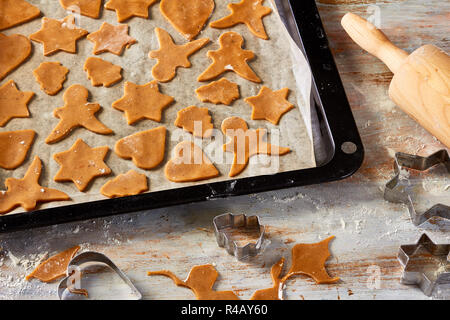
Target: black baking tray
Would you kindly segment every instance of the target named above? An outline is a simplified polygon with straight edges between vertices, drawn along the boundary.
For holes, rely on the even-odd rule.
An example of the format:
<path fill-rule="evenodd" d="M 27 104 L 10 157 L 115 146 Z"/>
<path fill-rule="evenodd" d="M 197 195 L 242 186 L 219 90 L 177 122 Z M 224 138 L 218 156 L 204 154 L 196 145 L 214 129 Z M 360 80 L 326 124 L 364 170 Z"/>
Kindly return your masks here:
<path fill-rule="evenodd" d="M 332 54 L 329 48 L 328 42 L 315 1 L 311 0 L 275 0 L 286 25 L 294 39 L 303 51 L 309 63 L 313 77 L 311 100 L 312 114 L 317 115 L 318 129 L 312 134 L 322 142 L 315 147 L 317 164 L 315 168 L 284 172 L 272 175 L 251 177 L 143 194 L 127 197 L 90 202 L 9 215 L 0 216 L 0 232 L 9 232 L 107 216 L 176 205 L 201 201 L 217 198 L 249 194 L 277 189 L 321 183 L 343 179 L 355 173 L 361 165 L 364 157 L 364 149 Z"/>

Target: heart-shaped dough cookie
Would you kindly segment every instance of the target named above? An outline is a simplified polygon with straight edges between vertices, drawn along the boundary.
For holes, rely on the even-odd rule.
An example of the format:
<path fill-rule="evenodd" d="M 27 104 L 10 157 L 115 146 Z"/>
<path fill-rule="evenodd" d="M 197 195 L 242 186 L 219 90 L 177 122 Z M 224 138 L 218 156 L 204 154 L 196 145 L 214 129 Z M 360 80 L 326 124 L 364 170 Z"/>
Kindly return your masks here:
<path fill-rule="evenodd" d="M 162 0 L 160 4 L 160 9 L 162 14 L 172 24 L 174 28 L 182 34 L 186 39 L 191 40 L 195 38 L 198 35 L 205 25 L 213 11 L 215 6 L 214 0 Z"/>
<path fill-rule="evenodd" d="M 8 36 L 0 33 L 0 80 L 4 79 L 4 77 L 21 64 L 28 58 L 31 52 L 31 44 L 29 39 L 22 35 L 15 34 Z"/>

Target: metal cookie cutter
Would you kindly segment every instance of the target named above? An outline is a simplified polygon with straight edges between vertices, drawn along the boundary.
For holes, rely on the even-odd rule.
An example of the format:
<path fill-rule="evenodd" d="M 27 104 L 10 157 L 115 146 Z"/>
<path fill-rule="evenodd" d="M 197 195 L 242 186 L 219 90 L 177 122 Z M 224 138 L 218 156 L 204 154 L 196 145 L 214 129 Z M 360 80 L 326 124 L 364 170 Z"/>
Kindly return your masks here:
<path fill-rule="evenodd" d="M 402 153 L 396 153 L 394 165 L 395 176 L 387 183 L 384 193 L 384 198 L 388 201 L 396 203 L 402 203 L 406 204 L 412 221 L 414 225 L 418 226 L 433 218 L 439 217 L 446 220 L 450 225 L 450 207 L 443 204 L 437 204 L 422 213 L 417 212 L 414 206 L 410 193 L 404 190 L 401 186 L 400 180 L 402 179 L 401 172 L 401 168 L 407 168 L 421 171 L 425 171 L 438 164 L 444 164 L 449 174 L 450 172 L 450 160 L 449 153 L 445 150 L 441 150 L 427 157 L 418 156 Z"/>
<path fill-rule="evenodd" d="M 130 289 L 132 294 L 136 297 L 136 300 L 142 300 L 142 295 L 136 288 L 126 275 L 106 256 L 104 254 L 96 252 L 83 252 L 72 259 L 69 263 L 67 270 L 67 276 L 59 283 L 58 290 L 58 295 L 61 301 L 63 298 L 63 294 L 65 290 L 68 290 L 67 284 L 70 279 L 72 271 L 75 268 L 87 263 L 101 263 L 106 265 L 118 274 L 123 281 L 127 284 Z"/>
<path fill-rule="evenodd" d="M 225 248 L 229 254 L 234 255 L 239 260 L 244 260 L 245 258 L 255 256 L 259 254 L 263 247 L 265 232 L 265 227 L 261 225 L 258 216 L 247 216 L 244 214 L 236 215 L 229 213 L 228 213 L 217 216 L 213 219 L 214 229 L 218 245 Z M 256 243 L 249 242 L 244 246 L 239 246 L 237 242 L 232 240 L 225 231 L 226 229 L 236 230 L 242 228 L 249 230 L 255 229 L 259 230 L 259 236 Z"/>
<path fill-rule="evenodd" d="M 416 244 L 406 245 L 400 246 L 398 255 L 398 259 L 403 268 L 403 272 L 401 280 L 401 284 L 414 285 L 418 285 L 425 295 L 431 296 L 435 288 L 442 285 L 448 285 L 446 292 L 450 291 L 450 244 L 436 244 L 424 233 Z"/>

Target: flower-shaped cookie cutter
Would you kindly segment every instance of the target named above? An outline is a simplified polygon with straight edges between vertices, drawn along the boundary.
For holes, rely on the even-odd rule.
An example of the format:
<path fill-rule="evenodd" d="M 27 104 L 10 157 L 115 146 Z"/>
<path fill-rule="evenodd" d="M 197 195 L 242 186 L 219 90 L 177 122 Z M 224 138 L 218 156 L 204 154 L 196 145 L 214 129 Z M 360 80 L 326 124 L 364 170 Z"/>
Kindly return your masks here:
<path fill-rule="evenodd" d="M 401 185 L 400 180 L 409 178 L 402 176 L 401 171 L 402 168 L 411 169 L 421 171 L 425 171 L 437 165 L 442 164 L 445 166 L 450 175 L 450 157 L 448 152 L 444 149 L 434 153 L 427 157 L 423 157 L 399 152 L 395 154 L 394 169 L 395 175 L 386 185 L 384 193 L 385 200 L 396 203 L 402 203 L 406 204 L 412 221 L 415 226 L 420 226 L 431 219 L 438 217 L 444 220 L 450 228 L 450 207 L 443 204 L 436 204 L 429 209 L 422 213 L 418 213 L 411 198 L 413 191 L 406 191 Z"/>
<path fill-rule="evenodd" d="M 398 259 L 403 268 L 401 283 L 408 285 L 418 285 L 425 295 L 431 296 L 436 288 L 441 285 L 448 285 L 447 290 L 450 290 L 450 244 L 436 244 L 429 238 L 427 234 L 423 234 L 416 244 L 404 245 L 400 246 L 398 255 Z"/>
<path fill-rule="evenodd" d="M 229 254 L 234 255 L 239 260 L 243 260 L 249 257 L 257 256 L 263 248 L 265 233 L 265 227 L 260 224 L 259 217 L 255 215 L 253 216 L 248 216 L 244 214 L 240 214 L 236 215 L 231 213 L 227 213 L 217 216 L 213 219 L 214 229 L 218 245 L 225 248 Z M 232 240 L 227 231 L 228 230 L 239 230 L 237 229 L 252 230 L 257 230 L 259 235 L 256 242 L 248 242 L 245 246 L 240 246 L 236 241 Z"/>
<path fill-rule="evenodd" d="M 105 255 L 101 253 L 89 251 L 88 252 L 84 252 L 76 256 L 69 262 L 67 270 L 67 276 L 59 282 L 58 291 L 58 296 L 60 300 L 64 300 L 64 292 L 67 290 L 72 291 L 69 287 L 74 286 L 73 279 L 74 281 L 74 271 L 78 270 L 83 265 L 90 263 L 102 264 L 106 265 L 114 271 L 125 283 L 128 286 L 136 300 L 142 300 L 142 295 L 136 288 L 127 276 Z M 83 294 L 84 289 L 82 289 L 75 293 Z M 81 274 L 79 274 L 80 280 L 81 278 Z M 75 290 L 80 289 L 75 287 Z"/>

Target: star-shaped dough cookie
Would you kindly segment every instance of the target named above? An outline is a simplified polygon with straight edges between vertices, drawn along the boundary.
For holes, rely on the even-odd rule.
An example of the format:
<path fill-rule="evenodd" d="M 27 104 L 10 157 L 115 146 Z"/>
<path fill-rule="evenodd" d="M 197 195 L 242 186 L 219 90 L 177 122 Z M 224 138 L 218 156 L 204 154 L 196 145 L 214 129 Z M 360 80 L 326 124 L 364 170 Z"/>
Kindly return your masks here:
<path fill-rule="evenodd" d="M 115 10 L 117 15 L 118 22 L 122 22 L 127 20 L 132 17 L 148 18 L 149 7 L 154 4 L 158 0 L 110 0 L 105 4 L 105 8 L 111 10 Z"/>
<path fill-rule="evenodd" d="M 135 39 L 128 35 L 128 25 L 124 24 L 114 26 L 104 21 L 99 30 L 88 35 L 87 39 L 95 43 L 93 53 L 97 55 L 104 52 L 110 52 L 117 55 L 121 55 L 125 47 L 128 48 L 137 41 Z"/>
<path fill-rule="evenodd" d="M 254 58 L 254 52 L 247 50 L 243 50 L 242 47 L 244 40 L 242 36 L 234 32 L 226 32 L 220 36 L 219 40 L 220 48 L 216 51 L 208 51 L 207 56 L 213 60 L 213 63 L 198 77 L 198 81 L 208 81 L 213 79 L 227 71 L 233 71 L 243 78 L 257 83 L 261 83 L 261 80 L 248 65 L 247 61 Z"/>
<path fill-rule="evenodd" d="M 82 139 L 78 139 L 75 143 L 69 150 L 55 154 L 53 157 L 56 162 L 61 166 L 54 178 L 55 181 L 62 182 L 72 181 L 80 191 L 84 191 L 88 185 L 94 178 L 111 174 L 111 169 L 105 164 L 104 159 L 109 151 L 109 147 L 105 146 L 93 148 L 86 144 Z"/>
<path fill-rule="evenodd" d="M 60 62 L 44 62 L 40 64 L 38 68 L 33 71 L 33 75 L 35 76 L 36 80 L 40 85 L 41 89 L 48 95 L 55 95 L 63 88 L 63 84 L 66 80 L 69 69 L 63 66 L 62 66 Z"/>
<path fill-rule="evenodd" d="M 103 0 L 59 0 L 62 7 L 66 10 L 71 11 L 76 13 L 78 12 L 83 15 L 93 18 L 98 18 L 100 14 L 101 5 Z"/>
<path fill-rule="evenodd" d="M 87 100 L 89 93 L 87 89 L 80 85 L 73 85 L 67 89 L 63 96 L 65 104 L 63 107 L 56 108 L 53 113 L 55 117 L 61 119 L 57 125 L 46 139 L 45 142 L 48 144 L 54 143 L 59 141 L 66 137 L 72 130 L 78 127 L 83 127 L 93 132 L 101 134 L 110 134 L 114 132 L 107 127 L 96 118 L 95 115 L 101 108 L 99 104 L 88 103 Z"/>
<path fill-rule="evenodd" d="M 85 36 L 89 32 L 76 26 L 74 16 L 70 15 L 61 20 L 57 20 L 45 17 L 42 18 L 42 26 L 40 30 L 30 35 L 31 40 L 42 43 L 44 47 L 44 55 L 47 56 L 60 51 L 64 51 L 70 53 L 76 53 L 77 49 L 76 44 L 77 40 Z"/>
<path fill-rule="evenodd" d="M 10 178 L 5 180 L 6 191 L 0 191 L 0 215 L 8 212 L 21 205 L 26 211 L 33 210 L 38 205 L 36 203 L 67 200 L 71 198 L 66 194 L 57 190 L 44 187 L 38 184 L 42 169 L 42 164 L 39 157 L 36 156 L 22 179 Z"/>
<path fill-rule="evenodd" d="M 93 86 L 102 86 L 109 87 L 122 80 L 122 76 L 121 74 L 122 68 L 107 61 L 94 57 L 89 57 L 86 61 L 84 65 L 84 71 L 86 71 L 89 79 L 90 79 Z"/>
<path fill-rule="evenodd" d="M 173 79 L 176 75 L 176 69 L 179 67 L 183 67 L 187 68 L 192 67 L 188 57 L 199 50 L 209 42 L 209 38 L 204 38 L 189 42 L 183 45 L 176 45 L 168 32 L 159 28 L 155 28 L 159 43 L 160 49 L 156 51 L 152 51 L 149 53 L 149 57 L 158 60 L 157 64 L 152 68 L 152 74 L 154 78 L 161 82 L 167 82 Z"/>
<path fill-rule="evenodd" d="M 266 120 L 276 125 L 279 123 L 281 116 L 290 110 L 294 108 L 294 107 L 287 99 L 289 92 L 289 88 L 284 88 L 277 91 L 272 91 L 269 87 L 263 86 L 260 91 L 258 95 L 244 99 L 253 109 L 252 114 L 252 120 Z"/>
<path fill-rule="evenodd" d="M 158 86 L 158 82 L 155 80 L 143 85 L 137 85 L 131 82 L 125 82 L 124 96 L 112 104 L 112 107 L 120 111 L 124 111 L 129 125 L 130 125 L 142 119 L 149 119 L 157 122 L 161 122 L 162 114 L 162 110 L 170 105 L 174 101 L 173 97 L 160 93 Z"/>
<path fill-rule="evenodd" d="M 18 90 L 13 80 L 10 80 L 4 84 L 0 88 L 0 127 L 4 126 L 13 118 L 24 118 L 29 117 L 29 111 L 27 106 L 29 102 L 34 95 L 34 92 L 23 92 Z"/>
<path fill-rule="evenodd" d="M 24 0 L 0 0 L 0 30 L 6 29 L 23 23 L 32 20 L 40 15 L 40 10 L 36 7 Z"/>
<path fill-rule="evenodd" d="M 238 3 L 232 3 L 228 4 L 228 8 L 232 13 L 225 17 L 216 21 L 210 23 L 210 26 L 214 28 L 222 29 L 234 26 L 241 23 L 245 24 L 254 35 L 267 41 L 268 37 L 264 27 L 262 20 L 264 16 L 269 15 L 272 11 L 272 9 L 263 6 L 262 4 L 264 0 L 243 0 Z"/>

